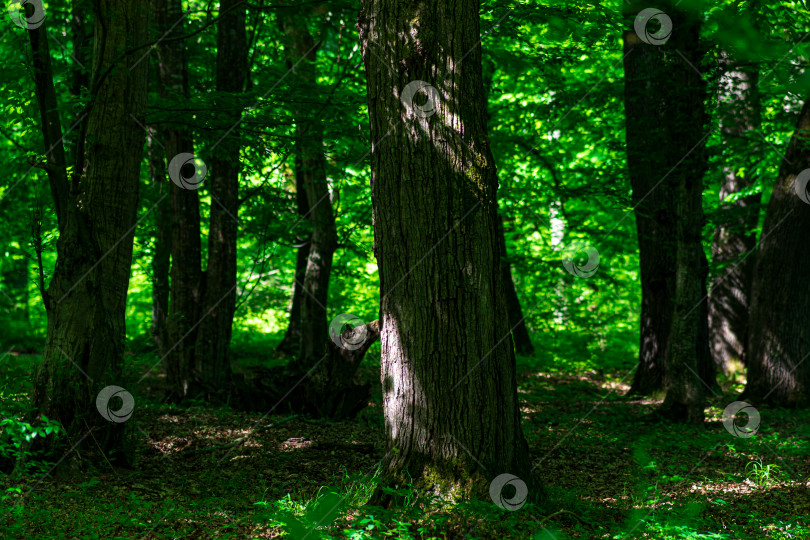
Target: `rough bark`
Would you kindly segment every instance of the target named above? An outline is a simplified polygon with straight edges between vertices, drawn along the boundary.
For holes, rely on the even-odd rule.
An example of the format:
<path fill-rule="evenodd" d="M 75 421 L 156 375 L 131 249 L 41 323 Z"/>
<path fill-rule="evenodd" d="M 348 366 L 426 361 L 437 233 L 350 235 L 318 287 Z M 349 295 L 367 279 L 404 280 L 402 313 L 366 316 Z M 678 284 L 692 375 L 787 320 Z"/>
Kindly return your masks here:
<path fill-rule="evenodd" d="M 516 386 L 515 359 L 510 342 L 505 290 L 499 265 L 496 169 L 488 140 L 482 76 L 478 1 L 464 0 L 431 0 L 415 3 L 393 0 L 364 0 L 359 23 L 366 72 L 372 148 L 371 158 L 374 235 L 381 287 L 382 386 L 387 451 L 381 467 L 381 483 L 371 502 L 384 505 L 398 502 L 381 489 L 412 484 L 418 490 L 449 498 L 467 495 L 488 498 L 489 482 L 502 473 L 515 474 L 527 484 L 532 498 L 540 495 L 539 485 L 531 472 L 528 447 L 523 435 Z M 410 94 L 420 80 L 430 85 L 427 105 L 422 90 L 419 96 Z"/>
<path fill-rule="evenodd" d="M 504 284 L 509 321 L 515 352 L 520 355 L 529 356 L 534 355 L 534 348 L 526 324 L 512 274 L 506 246 L 502 217 L 499 217 L 499 231 L 498 238 L 501 274 Z"/>
<path fill-rule="evenodd" d="M 689 177 L 701 177 L 706 167 L 703 149 L 705 142 L 703 92 L 705 87 L 698 74 L 701 54 L 697 49 L 696 21 L 673 2 L 653 5 L 645 1 L 635 1 L 625 5 L 624 62 L 625 78 L 626 145 L 639 248 L 641 292 L 639 363 L 629 395 L 648 395 L 667 388 L 669 383 L 666 355 L 674 320 L 677 278 L 678 246 L 683 242 L 692 242 L 690 231 L 682 230 L 679 238 L 679 212 L 693 211 L 691 205 L 679 205 L 678 199 L 699 188 Z M 660 8 L 672 21 L 673 31 L 667 43 L 656 45 L 646 43 L 634 33 L 634 21 L 640 11 L 650 7 Z M 692 354 L 698 360 L 695 370 L 710 387 L 714 385 L 714 373 L 708 348 L 708 333 L 707 306 L 697 306 L 699 297 L 695 300 L 696 310 L 689 315 L 697 318 L 699 326 Z M 707 268 L 706 257 L 695 252 L 687 257 L 704 297 L 707 291 L 705 279 L 698 281 Z M 685 193 L 678 188 L 684 182 L 689 184 Z"/>
<path fill-rule="evenodd" d="M 66 429 L 67 437 L 50 449 L 56 454 L 66 446 L 76 444 L 76 448 L 98 448 L 108 454 L 114 452 L 126 462 L 132 457 L 123 444 L 126 424 L 106 421 L 96 409 L 96 395 L 107 385 L 119 383 L 124 350 L 126 296 L 129 279 L 138 195 L 139 170 L 143 151 L 144 133 L 132 116 L 143 123 L 146 104 L 146 63 L 135 64 L 137 57 L 121 52 L 135 50 L 146 43 L 147 8 L 125 0 L 99 0 L 96 4 L 93 75 L 91 86 L 92 105 L 87 121 L 85 152 L 77 166 L 77 191 L 61 200 L 60 235 L 57 245 L 57 264 L 45 298 L 48 320 L 46 344 L 42 362 L 35 375 L 33 402 L 37 413 L 59 420 Z M 51 136 L 60 136 L 55 124 L 43 124 L 46 146 Z M 40 46 L 46 41 L 44 24 L 38 29 Z M 51 77 L 50 73 L 37 73 L 38 82 Z M 57 186 L 54 196 L 62 195 Z"/>
<path fill-rule="evenodd" d="M 810 100 L 806 100 L 802 109 L 795 132 L 785 153 L 768 207 L 762 231 L 752 285 L 750 331 L 747 346 L 748 372 L 744 397 L 755 403 L 765 402 L 783 406 L 807 406 L 810 402 L 810 333 L 806 320 L 806 306 L 810 305 L 810 289 L 806 282 L 808 265 L 803 262 L 808 256 L 804 231 L 810 230 L 810 192 L 807 181 L 810 164 Z M 796 180 L 803 170 L 805 175 Z"/>
<path fill-rule="evenodd" d="M 298 361 L 304 366 L 312 366 L 326 355 L 324 336 L 328 335 L 329 323 L 327 317 L 328 289 L 334 252 L 337 248 L 337 235 L 334 216 L 326 176 L 326 163 L 323 146 L 323 127 L 319 118 L 315 117 L 316 111 L 309 103 L 299 103 L 294 112 L 296 123 L 296 184 L 299 177 L 306 193 L 309 216 L 312 226 L 307 263 L 300 298 L 300 321 L 301 337 Z M 291 74 L 302 95 L 314 95 L 317 91 L 316 55 L 317 47 L 307 27 L 305 18 L 290 11 L 282 11 L 281 24 L 286 37 L 285 48 L 288 66 L 294 69 Z"/>
<path fill-rule="evenodd" d="M 756 234 L 754 230 L 758 223 L 761 194 L 754 194 L 720 206 L 712 246 L 712 264 L 719 269 L 711 282 L 709 304 L 710 344 L 716 368 L 727 373 L 729 360 L 745 361 L 745 349 L 748 332 L 751 281 L 756 258 L 750 253 L 756 248 Z M 761 124 L 757 71 L 749 71 L 736 67 L 734 58 L 724 53 L 721 66 L 726 70 L 720 81 L 718 106 L 723 137 L 733 150 L 734 162 L 724 166 L 720 190 L 720 200 L 749 188 L 756 179 L 749 173 L 737 174 L 745 163 L 738 162 L 740 156 L 756 155 L 747 141 L 758 136 L 755 132 Z"/>
<path fill-rule="evenodd" d="M 201 252 L 199 196 L 196 190 L 181 187 L 167 176 L 164 181 L 169 187 L 171 213 L 171 285 L 169 315 L 167 322 L 167 334 L 169 343 L 165 344 L 167 376 L 172 398 L 178 400 L 198 394 L 201 390 L 195 373 L 194 352 L 204 286 L 201 268 Z M 153 4 L 158 35 L 165 37 L 156 44 L 159 78 L 159 93 L 169 102 L 188 97 L 188 76 L 184 40 L 174 39 L 183 34 L 183 23 L 177 24 L 182 15 L 181 0 L 156 0 Z M 194 154 L 193 133 L 185 126 L 168 123 L 161 129 L 168 164 L 180 153 Z"/>
<path fill-rule="evenodd" d="M 212 172 L 210 185 L 212 201 L 210 215 L 208 243 L 208 263 L 205 278 L 204 308 L 195 350 L 196 372 L 204 389 L 226 388 L 231 378 L 230 347 L 237 292 L 237 245 L 239 200 L 240 146 L 240 131 L 238 126 L 230 128 L 240 120 L 241 110 L 230 108 L 224 115 L 225 123 L 230 131 L 219 141 L 210 159 Z M 220 4 L 220 15 L 217 38 L 216 85 L 219 92 L 237 94 L 243 92 L 247 76 L 247 49 L 245 4 L 240 0 L 223 0 Z"/>

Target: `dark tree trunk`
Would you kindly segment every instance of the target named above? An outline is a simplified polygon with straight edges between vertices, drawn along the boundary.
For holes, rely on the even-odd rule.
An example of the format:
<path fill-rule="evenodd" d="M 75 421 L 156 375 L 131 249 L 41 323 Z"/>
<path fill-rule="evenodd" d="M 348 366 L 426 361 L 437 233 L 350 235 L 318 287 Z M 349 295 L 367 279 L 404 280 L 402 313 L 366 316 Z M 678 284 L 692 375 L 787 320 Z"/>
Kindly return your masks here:
<path fill-rule="evenodd" d="M 515 286 L 511 271 L 511 266 L 508 258 L 502 217 L 499 217 L 499 232 L 498 237 L 501 274 L 504 284 L 509 321 L 515 352 L 520 355 L 529 356 L 534 355 L 534 348 L 525 321 L 518 295 Z"/>
<path fill-rule="evenodd" d="M 696 20 L 671 2 L 653 6 L 645 1 L 635 1 L 625 6 L 626 29 L 624 36 L 626 135 L 628 166 L 632 189 L 632 200 L 635 211 L 639 249 L 642 301 L 640 319 L 639 363 L 629 395 L 649 395 L 668 387 L 666 357 L 675 308 L 678 254 L 679 245 L 692 241 L 693 231 L 683 229 L 679 238 L 679 212 L 692 211 L 694 207 L 679 200 L 702 188 L 694 183 L 695 176 L 699 181 L 706 167 L 703 149 L 704 85 L 697 72 L 702 55 L 697 49 Z M 656 45 L 645 43 L 633 30 L 635 19 L 639 12 L 647 7 L 659 7 L 672 21 L 674 29 L 667 43 Z M 699 359 L 695 369 L 710 387 L 714 385 L 714 373 L 708 349 L 708 323 L 706 306 L 696 306 L 695 311 L 689 314 L 697 319 L 698 329 L 693 356 Z M 697 281 L 704 297 L 707 290 L 705 281 L 706 261 L 693 247 L 683 253 L 695 273 L 689 277 Z M 677 187 L 684 182 L 689 182 L 685 192 Z M 684 84 L 673 84 L 674 77 Z"/>
<path fill-rule="evenodd" d="M 504 473 L 514 474 L 527 484 L 531 498 L 540 496 L 539 485 L 532 474 L 528 446 L 522 432 L 516 385 L 515 357 L 511 346 L 504 283 L 499 264 L 496 171 L 488 140 L 482 75 L 478 2 L 465 0 L 429 0 L 417 3 L 394 0 L 364 0 L 359 21 L 366 75 L 372 146 L 371 162 L 375 249 L 381 282 L 382 380 L 387 451 L 381 467 L 382 481 L 371 502 L 378 504 L 396 503 L 381 488 L 407 485 L 445 497 L 472 496 L 489 498 L 490 481 Z M 421 80 L 431 85 L 416 95 Z"/>
<path fill-rule="evenodd" d="M 236 301 L 238 212 L 239 208 L 240 139 L 238 126 L 230 128 L 240 120 L 241 110 L 232 108 L 223 115 L 229 130 L 217 143 L 211 158 L 211 208 L 208 243 L 208 262 L 205 281 L 204 309 L 195 353 L 198 375 L 203 388 L 216 389 L 227 385 L 231 378 L 230 345 Z M 247 50 L 245 4 L 240 0 L 223 0 L 220 4 L 220 18 L 218 23 L 216 84 L 218 91 L 236 94 L 243 92 L 247 76 Z"/>
<path fill-rule="evenodd" d="M 715 384 L 708 344 L 708 308 L 705 304 L 708 267 L 701 240 L 703 221 L 702 198 L 703 176 L 707 167 L 706 148 L 705 84 L 698 70 L 705 52 L 699 46 L 700 17 L 697 12 L 679 8 L 673 1 L 655 5 L 671 20 L 672 31 L 666 43 L 648 44 L 648 33 L 640 36 L 630 29 L 624 33 L 626 84 L 625 99 L 628 161 L 637 213 L 640 255 L 642 262 L 642 294 L 654 293 L 642 299 L 642 356 L 633 391 L 643 392 L 642 382 L 653 385 L 653 389 L 665 378 L 666 398 L 658 412 L 672 419 L 700 423 L 704 415 L 704 389 Z M 626 24 L 633 30 L 640 10 L 652 6 L 645 1 L 625 6 Z M 660 326 L 660 321 L 650 319 L 650 307 L 670 322 L 669 330 Z M 648 21 L 646 31 L 653 34 L 656 29 Z M 663 275 L 650 275 L 651 270 Z M 656 356 L 643 356 L 654 351 Z M 660 363 L 665 358 L 665 369 Z"/>
<path fill-rule="evenodd" d="M 326 175 L 326 163 L 323 146 L 323 129 L 320 119 L 315 116 L 317 112 L 309 103 L 300 103 L 294 113 L 296 121 L 296 185 L 303 185 L 306 193 L 309 216 L 312 227 L 307 263 L 300 298 L 300 327 L 301 335 L 299 361 L 305 370 L 324 359 L 327 352 L 324 336 L 328 336 L 329 324 L 327 318 L 328 289 L 334 253 L 337 247 L 337 233 Z M 307 28 L 305 18 L 288 11 L 282 14 L 281 23 L 287 40 L 285 47 L 288 65 L 293 68 L 292 75 L 302 95 L 313 95 L 317 93 L 316 53 L 317 47 Z"/>
<path fill-rule="evenodd" d="M 745 349 L 748 332 L 751 282 L 755 261 L 751 253 L 756 247 L 756 227 L 758 223 L 761 194 L 753 194 L 730 203 L 723 203 L 718 214 L 712 248 L 712 264 L 719 270 L 711 282 L 709 306 L 710 341 L 713 358 L 717 369 L 727 372 L 729 360 L 735 359 L 745 363 Z M 755 132 L 761 124 L 758 88 L 758 72 L 739 69 L 734 64 L 735 60 L 724 53 L 722 65 L 726 70 L 720 81 L 718 106 L 723 137 L 732 149 L 735 162 L 724 167 L 720 191 L 720 201 L 753 185 L 755 178 L 748 173 L 738 174 L 741 164 L 737 161 L 740 156 L 756 155 L 747 140 L 759 137 Z"/>
<path fill-rule="evenodd" d="M 152 323 L 151 332 L 160 357 L 166 355 L 171 344 L 167 333 L 167 318 L 169 313 L 171 254 L 171 200 L 169 196 L 169 186 L 165 158 L 165 150 L 159 144 L 162 132 L 154 128 L 148 128 L 148 154 L 150 186 L 155 204 L 155 233 L 152 260 Z"/>
<path fill-rule="evenodd" d="M 280 352 L 287 354 L 299 354 L 302 339 L 301 318 L 301 300 L 303 293 L 302 285 L 305 279 L 310 249 L 311 237 L 311 232 L 308 227 L 305 234 L 297 236 L 298 247 L 296 257 L 296 263 L 293 286 L 293 292 L 290 305 L 290 316 L 288 326 L 284 336 L 277 348 Z M 309 219 L 309 207 L 302 175 L 295 174 L 297 210 L 302 219 Z M 296 171 L 301 170 L 301 165 L 296 162 Z"/>
<path fill-rule="evenodd" d="M 42 363 L 36 373 L 33 399 L 36 412 L 61 421 L 68 436 L 55 452 L 75 443 L 80 448 L 100 448 L 106 453 L 125 449 L 122 443 L 126 424 L 107 421 L 98 412 L 96 398 L 102 388 L 119 383 L 124 352 L 126 295 L 129 280 L 138 195 L 139 173 L 143 152 L 144 132 L 132 117 L 143 123 L 146 104 L 147 64 L 136 62 L 138 56 L 121 52 L 141 49 L 147 40 L 147 9 L 126 0 L 101 0 L 96 3 L 95 48 L 91 94 L 93 101 L 87 120 L 87 142 L 75 177 L 77 192 L 69 195 L 55 185 L 54 196 L 66 196 L 56 204 L 61 209 L 56 268 L 45 297 L 48 318 L 47 337 Z M 46 38 L 44 25 L 32 33 L 35 55 Z M 46 146 L 59 128 L 51 121 L 44 128 Z M 42 97 L 40 82 L 53 79 L 47 71 L 37 74 L 38 97 Z M 60 171 L 50 177 L 52 183 L 64 179 L 64 165 L 62 161 Z M 128 462 L 131 454 L 124 452 L 118 455 Z M 94 445 L 87 444 L 91 429 Z"/>
<path fill-rule="evenodd" d="M 166 324 L 168 341 L 165 345 L 168 381 L 172 398 L 177 400 L 198 394 L 201 390 L 195 368 L 194 350 L 204 285 L 201 269 L 200 216 L 197 186 L 178 185 L 177 178 L 171 179 L 167 177 L 164 181 L 169 187 L 171 213 L 171 239 L 167 242 L 171 247 L 171 283 L 169 317 Z M 159 85 L 161 96 L 170 103 L 188 97 L 188 77 L 184 40 L 174 39 L 183 34 L 183 24 L 176 24 L 182 16 L 181 0 L 156 0 L 154 4 L 156 24 L 159 36 L 165 36 L 156 45 L 158 57 Z M 195 154 L 191 130 L 184 126 L 167 123 L 162 131 L 170 175 L 192 176 L 191 163 L 179 172 L 172 172 L 172 162 L 180 154 Z"/>
<path fill-rule="evenodd" d="M 810 191 L 808 181 L 810 165 L 810 98 L 803 105 L 794 135 L 786 151 L 771 197 L 762 231 L 752 285 L 750 330 L 747 346 L 748 371 L 745 398 L 755 402 L 766 402 L 783 406 L 807 406 L 810 402 L 810 330 L 806 318 L 806 310 L 810 303 L 810 289 L 807 285 L 807 252 L 805 232 L 810 230 Z"/>

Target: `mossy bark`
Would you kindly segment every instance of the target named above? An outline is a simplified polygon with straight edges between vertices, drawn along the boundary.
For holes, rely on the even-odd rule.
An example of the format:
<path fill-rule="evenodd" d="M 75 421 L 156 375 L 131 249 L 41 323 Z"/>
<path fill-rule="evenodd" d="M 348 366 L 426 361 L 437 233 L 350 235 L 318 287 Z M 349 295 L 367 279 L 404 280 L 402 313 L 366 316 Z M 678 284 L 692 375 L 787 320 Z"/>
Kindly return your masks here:
<path fill-rule="evenodd" d="M 365 0 L 359 22 L 367 80 L 367 91 L 371 130 L 371 179 L 375 249 L 381 282 L 382 379 L 387 449 L 382 465 L 382 482 L 371 502 L 382 504 L 394 502 L 382 488 L 414 484 L 419 490 L 450 498 L 470 496 L 488 499 L 489 481 L 505 472 L 524 479 L 534 497 L 541 492 L 532 474 L 527 443 L 522 433 L 513 350 L 500 260 L 496 193 L 498 182 L 487 133 L 485 96 L 483 92 L 478 1 L 463 0 L 410 2 L 394 0 Z"/>

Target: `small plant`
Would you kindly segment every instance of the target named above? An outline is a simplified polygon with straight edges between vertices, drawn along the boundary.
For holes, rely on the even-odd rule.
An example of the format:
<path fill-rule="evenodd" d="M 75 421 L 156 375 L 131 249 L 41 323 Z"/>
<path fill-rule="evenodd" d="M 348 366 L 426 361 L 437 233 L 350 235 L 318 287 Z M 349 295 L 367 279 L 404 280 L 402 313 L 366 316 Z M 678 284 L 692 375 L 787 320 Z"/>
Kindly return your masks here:
<path fill-rule="evenodd" d="M 783 473 L 778 465 L 772 464 L 764 465 L 761 459 L 749 462 L 746 466 L 745 470 L 747 479 L 758 487 L 770 487 L 780 481 L 783 476 Z"/>

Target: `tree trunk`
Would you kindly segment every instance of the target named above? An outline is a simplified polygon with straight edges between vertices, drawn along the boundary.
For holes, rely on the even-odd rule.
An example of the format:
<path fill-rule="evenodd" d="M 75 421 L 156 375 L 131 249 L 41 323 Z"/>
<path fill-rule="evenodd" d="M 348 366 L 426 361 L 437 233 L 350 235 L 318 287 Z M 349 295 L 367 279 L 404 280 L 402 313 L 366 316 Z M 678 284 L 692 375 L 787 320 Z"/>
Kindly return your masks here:
<path fill-rule="evenodd" d="M 699 12 L 679 8 L 673 1 L 657 5 L 662 28 L 658 32 L 651 21 L 640 21 L 637 17 L 643 9 L 653 7 L 644 0 L 624 7 L 629 30 L 624 33 L 626 84 L 625 92 L 628 157 L 638 224 L 640 255 L 642 259 L 642 294 L 653 292 L 652 296 L 643 297 L 642 330 L 642 353 L 656 352 L 656 356 L 642 356 L 634 391 L 644 390 L 641 381 L 656 387 L 664 371 L 666 397 L 658 412 L 672 419 L 701 423 L 704 415 L 704 388 L 715 384 L 708 344 L 706 293 L 707 264 L 701 241 L 703 221 L 702 198 L 702 179 L 707 167 L 706 142 L 705 83 L 698 71 L 704 54 L 699 44 L 700 21 Z M 649 318 L 651 308 L 670 322 L 668 331 Z M 655 40 L 666 34 L 670 35 L 665 42 Z M 665 368 L 661 368 L 662 352 L 666 360 Z M 662 276 L 650 275 L 650 271 L 663 272 Z M 657 224 L 646 224 L 644 220 L 654 220 Z M 654 231 L 653 235 L 643 234 L 645 230 Z"/>
<path fill-rule="evenodd" d="M 311 232 L 308 228 L 305 235 L 297 237 L 298 244 L 292 296 L 290 306 L 290 316 L 288 326 L 284 336 L 277 348 L 280 352 L 291 355 L 299 353 L 302 339 L 301 314 L 301 300 L 303 293 L 302 283 L 305 279 L 311 243 Z M 309 207 L 302 175 L 295 174 L 297 209 L 302 221 L 309 218 Z M 296 163 L 296 171 L 301 170 L 301 165 Z"/>
<path fill-rule="evenodd" d="M 750 303 L 750 289 L 755 260 L 751 253 L 756 247 L 756 233 L 761 195 L 753 194 L 730 203 L 722 203 L 719 212 L 712 247 L 712 264 L 719 269 L 711 283 L 709 305 L 710 341 L 713 358 L 717 369 L 727 372 L 729 360 L 735 359 L 745 363 L 745 346 L 747 341 Z M 759 137 L 755 132 L 761 125 L 758 86 L 758 72 L 736 68 L 734 59 L 724 53 L 722 64 L 726 71 L 720 80 L 719 97 L 719 112 L 724 139 L 732 147 L 734 157 L 755 155 L 746 140 Z M 756 179 L 749 173 L 737 174 L 742 164 L 735 162 L 724 167 L 720 191 L 720 200 L 751 187 Z"/>
<path fill-rule="evenodd" d="M 525 321 L 521 306 L 512 275 L 506 246 L 503 223 L 503 218 L 499 216 L 499 229 L 498 238 L 501 274 L 504 282 L 509 323 L 516 353 L 525 356 L 530 356 L 534 354 L 534 348 Z"/>
<path fill-rule="evenodd" d="M 126 296 L 129 280 L 138 195 L 139 173 L 145 135 L 132 116 L 142 123 L 146 106 L 147 64 L 136 62 L 139 55 L 121 53 L 139 49 L 147 42 L 147 9 L 126 0 L 101 0 L 96 3 L 95 48 L 91 94 L 93 101 L 87 120 L 87 139 L 76 179 L 77 191 L 56 204 L 62 208 L 56 268 L 45 297 L 48 319 L 46 344 L 41 365 L 35 374 L 34 405 L 38 413 L 59 420 L 66 429 L 68 439 L 51 449 L 55 453 L 72 443 L 83 449 L 92 429 L 94 442 L 106 453 L 126 449 L 122 443 L 125 423 L 105 420 L 97 409 L 97 396 L 102 388 L 119 383 L 124 352 Z M 44 127 L 46 145 L 56 126 Z M 46 40 L 44 24 L 36 32 L 41 43 Z M 131 453 L 123 452 L 119 456 L 130 462 Z M 39 73 L 38 77 L 51 78 L 51 73 Z"/>
<path fill-rule="evenodd" d="M 198 394 L 201 390 L 195 368 L 194 348 L 201 312 L 200 307 L 204 286 L 201 264 L 200 218 L 197 178 L 187 182 L 181 181 L 194 176 L 193 165 L 187 158 L 178 158 L 180 154 L 194 155 L 192 132 L 186 126 L 169 123 L 161 131 L 164 139 L 170 179 L 166 178 L 170 195 L 171 219 L 171 283 L 169 316 L 167 322 L 168 342 L 166 346 L 167 378 L 172 398 L 178 400 Z M 158 35 L 165 37 L 156 44 L 158 58 L 160 96 L 171 102 L 188 98 L 188 76 L 184 41 L 176 38 L 183 33 L 183 25 L 176 22 L 182 17 L 181 0 L 155 0 L 154 7 Z M 179 170 L 175 170 L 180 163 L 187 163 Z"/>
<path fill-rule="evenodd" d="M 801 261 L 808 257 L 804 232 L 810 230 L 810 192 L 808 185 L 810 174 L 810 98 L 804 104 L 797 123 L 796 131 L 786 151 L 771 197 L 762 231 L 752 285 L 750 331 L 747 346 L 748 372 L 744 397 L 754 402 L 765 402 L 783 406 L 804 406 L 810 404 L 810 361 L 807 361 L 810 348 L 810 331 L 806 319 L 806 306 L 810 305 L 810 289 L 807 285 L 807 264 Z"/>
<path fill-rule="evenodd" d="M 372 147 L 372 192 L 375 247 L 381 284 L 382 380 L 387 451 L 381 467 L 382 480 L 371 502 L 385 505 L 397 502 L 382 489 L 412 483 L 415 489 L 450 498 L 467 495 L 488 498 L 491 480 L 507 472 L 527 484 L 531 498 L 541 494 L 531 470 L 528 446 L 522 432 L 515 368 L 498 247 L 497 175 L 487 136 L 485 98 L 482 81 L 478 2 L 465 0 L 428 0 L 416 3 L 393 0 L 363 0 L 359 23 L 366 72 Z"/>
<path fill-rule="evenodd" d="M 649 395 L 668 387 L 667 347 L 672 329 L 676 295 L 678 250 L 681 243 L 691 241 L 692 231 L 680 231 L 687 236 L 678 236 L 679 211 L 692 211 L 694 207 L 677 202 L 679 198 L 701 188 L 690 182 L 686 192 L 677 187 L 691 177 L 702 175 L 706 168 L 703 150 L 704 85 L 696 71 L 702 55 L 697 49 L 696 21 L 671 2 L 656 4 L 672 22 L 673 31 L 667 42 L 654 45 L 646 34 L 640 37 L 634 31 L 635 18 L 643 9 L 652 7 L 647 1 L 635 1 L 625 6 L 626 25 L 631 29 L 624 32 L 625 101 L 627 158 L 636 218 L 642 298 L 640 321 L 639 363 L 629 395 Z M 696 370 L 710 387 L 714 385 L 714 373 L 708 349 L 708 323 L 706 306 L 697 306 L 693 314 L 698 320 L 698 337 L 692 355 L 699 359 Z M 696 281 L 707 266 L 705 256 L 687 251 L 683 253 Z M 707 290 L 704 278 L 699 284 L 704 297 Z M 648 22 L 647 30 L 654 34 L 657 30 Z M 672 84 L 675 76 L 685 84 Z M 663 147 L 660 141 L 673 141 Z"/>
<path fill-rule="evenodd" d="M 148 154 L 150 186 L 155 204 L 155 233 L 152 260 L 152 324 L 151 331 L 154 343 L 161 357 L 167 354 L 171 346 L 168 334 L 167 319 L 169 313 L 171 254 L 171 227 L 172 223 L 171 210 L 165 158 L 165 150 L 158 145 L 163 131 L 149 127 L 148 132 Z"/>
<path fill-rule="evenodd" d="M 329 323 L 327 317 L 328 290 L 334 253 L 337 247 L 337 233 L 326 175 L 326 163 L 323 146 L 323 127 L 312 106 L 306 103 L 300 103 L 294 113 L 296 121 L 296 184 L 299 185 L 299 176 L 306 193 L 312 228 L 307 264 L 300 299 L 300 327 L 302 335 L 298 360 L 305 370 L 323 359 L 327 353 L 325 337 L 328 333 Z M 308 30 L 305 18 L 291 11 L 281 13 L 281 24 L 286 37 L 285 49 L 288 63 L 297 87 L 301 89 L 301 95 L 317 95 L 316 44 Z"/>
<path fill-rule="evenodd" d="M 227 385 L 231 378 L 230 346 L 237 291 L 237 245 L 239 200 L 240 139 L 238 126 L 230 128 L 240 120 L 241 110 L 232 109 L 223 114 L 230 131 L 217 144 L 211 159 L 211 194 L 212 198 L 208 242 L 208 262 L 205 280 L 204 308 L 195 352 L 198 375 L 203 388 L 216 389 Z M 243 93 L 248 71 L 245 4 L 239 0 L 223 0 L 220 4 L 220 18 L 218 23 L 216 84 L 218 92 Z"/>

